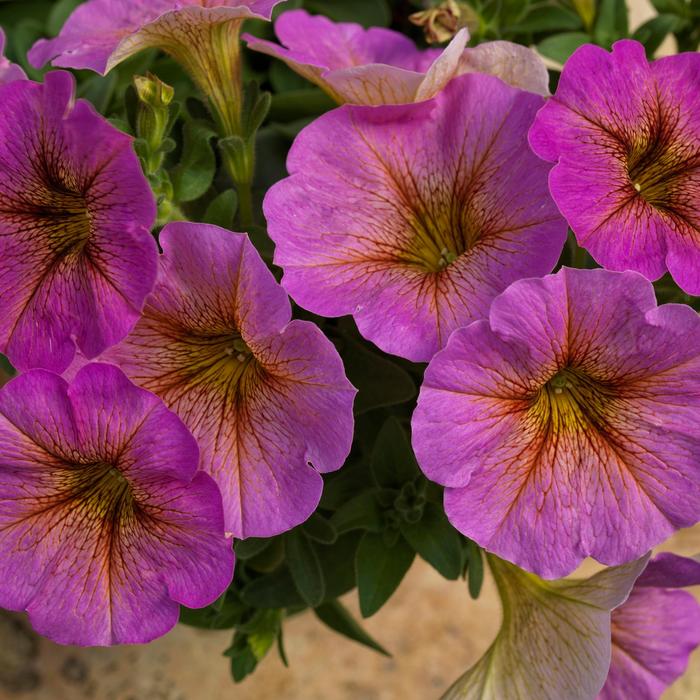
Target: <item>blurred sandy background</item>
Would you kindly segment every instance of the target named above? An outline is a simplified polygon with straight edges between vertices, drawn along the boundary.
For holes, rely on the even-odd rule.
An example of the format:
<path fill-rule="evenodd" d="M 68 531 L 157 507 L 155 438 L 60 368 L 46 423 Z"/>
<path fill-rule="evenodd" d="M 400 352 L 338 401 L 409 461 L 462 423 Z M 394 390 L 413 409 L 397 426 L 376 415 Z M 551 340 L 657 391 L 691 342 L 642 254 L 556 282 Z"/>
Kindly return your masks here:
<path fill-rule="evenodd" d="M 105 649 L 76 649 L 57 646 L 34 635 L 22 616 L 0 611 L 0 700 L 434 700 L 487 649 L 500 624 L 500 606 L 492 581 L 487 577 L 480 600 L 470 600 L 464 582 L 447 582 L 418 558 L 396 594 L 378 614 L 364 623 L 369 632 L 394 655 L 390 660 L 329 631 L 309 612 L 285 624 L 285 642 L 291 668 L 284 668 L 274 649 L 242 685 L 234 685 L 229 674 L 228 660 L 220 655 L 230 643 L 231 632 L 205 632 L 181 626 L 149 646 Z M 690 700 L 700 697 L 700 650 L 694 652 L 686 675 L 664 695 L 664 700 Z M 700 526 L 679 533 L 661 548 L 687 555 L 700 554 Z M 630 5 L 632 28 L 654 15 L 647 0 L 633 0 Z M 343 601 L 359 617 L 355 594 L 349 594 Z M 674 44 L 667 42 L 660 51 L 671 52 Z M 693 590 L 700 601 L 700 586 Z"/>

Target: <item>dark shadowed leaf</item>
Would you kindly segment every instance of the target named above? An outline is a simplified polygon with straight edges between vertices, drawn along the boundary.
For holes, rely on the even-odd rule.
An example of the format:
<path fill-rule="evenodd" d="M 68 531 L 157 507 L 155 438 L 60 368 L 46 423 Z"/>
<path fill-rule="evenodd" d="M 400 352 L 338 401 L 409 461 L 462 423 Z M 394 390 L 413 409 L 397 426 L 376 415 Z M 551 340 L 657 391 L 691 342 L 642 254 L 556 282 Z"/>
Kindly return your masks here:
<path fill-rule="evenodd" d="M 311 607 L 318 605 L 322 602 L 325 594 L 325 583 L 319 559 L 312 543 L 306 535 L 299 528 L 288 533 L 285 538 L 286 552 L 286 560 L 295 585 L 303 600 Z"/>
<path fill-rule="evenodd" d="M 337 600 L 332 600 L 315 608 L 314 612 L 321 621 L 333 630 L 346 637 L 375 650 L 384 655 L 391 656 L 385 649 L 366 632 L 352 616 L 346 608 Z"/>
<path fill-rule="evenodd" d="M 361 613 L 363 617 L 369 617 L 378 611 L 395 591 L 412 564 L 415 555 L 414 551 L 403 538 L 399 537 L 393 545 L 388 547 L 382 534 L 366 533 L 363 537 L 358 548 L 356 559 L 357 573 L 357 581 Z"/>
<path fill-rule="evenodd" d="M 372 473 L 378 485 L 384 487 L 401 487 L 406 483 L 414 480 L 420 473 L 406 430 L 398 419 L 391 416 L 383 425 L 375 443 L 371 458 Z"/>

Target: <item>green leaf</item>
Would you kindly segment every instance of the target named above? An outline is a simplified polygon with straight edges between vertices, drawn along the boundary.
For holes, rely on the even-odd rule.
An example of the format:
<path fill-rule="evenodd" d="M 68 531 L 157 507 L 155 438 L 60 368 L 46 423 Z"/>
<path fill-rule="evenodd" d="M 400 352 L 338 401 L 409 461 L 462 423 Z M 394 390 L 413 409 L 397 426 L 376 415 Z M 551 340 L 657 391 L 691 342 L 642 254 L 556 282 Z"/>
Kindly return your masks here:
<path fill-rule="evenodd" d="M 663 14 L 655 17 L 644 23 L 633 33 L 632 38 L 638 41 L 644 45 L 647 56 L 651 59 L 668 34 L 674 32 L 682 26 L 683 22 L 676 16 L 668 14 Z"/>
<path fill-rule="evenodd" d="M 316 117 L 336 107 L 335 101 L 319 88 L 311 87 L 302 89 L 290 90 L 286 92 L 273 95 L 268 115 L 271 121 L 287 122 L 307 117 Z"/>
<path fill-rule="evenodd" d="M 337 532 L 344 533 L 356 530 L 367 530 L 373 532 L 379 532 L 382 527 L 381 513 L 376 499 L 375 490 L 362 492 L 350 499 L 335 512 L 331 518 L 331 523 Z"/>
<path fill-rule="evenodd" d="M 371 465 L 372 473 L 378 485 L 384 487 L 402 487 L 406 482 L 411 482 L 421 473 L 417 463 L 406 431 L 396 417 L 390 417 L 384 424 L 376 440 L 371 457 Z"/>
<path fill-rule="evenodd" d="M 258 551 L 245 559 L 247 566 L 258 572 L 265 573 L 271 572 L 278 568 L 284 559 L 285 553 L 284 541 L 282 537 L 269 538 L 269 545 L 265 547 L 261 547 Z M 244 554 L 246 554 L 246 548 L 244 544 L 243 549 Z"/>
<path fill-rule="evenodd" d="M 197 609 L 191 609 L 181 605 L 179 622 L 190 626 L 205 629 L 228 629 L 236 625 L 248 608 L 238 598 L 235 594 L 228 592 L 215 602 L 205 608 Z"/>
<path fill-rule="evenodd" d="M 235 682 L 240 682 L 254 671 L 257 666 L 258 660 L 246 642 L 244 647 L 229 652 L 224 653 L 231 658 L 231 672 Z"/>
<path fill-rule="evenodd" d="M 366 27 L 379 26 L 388 26 L 391 19 L 391 14 L 387 3 L 383 0 L 305 0 L 304 5 L 306 9 L 313 13 L 325 15 L 338 22 L 356 22 Z"/>
<path fill-rule="evenodd" d="M 171 172 L 175 202 L 188 202 L 196 199 L 203 195 L 212 184 L 216 168 L 216 159 L 214 151 L 211 145 L 211 140 L 216 134 L 209 123 L 200 120 L 186 121 L 183 128 L 183 149 L 180 163 Z"/>
<path fill-rule="evenodd" d="M 297 589 L 289 571 L 286 568 L 254 579 L 243 587 L 240 594 L 243 602 L 252 607 L 261 608 L 283 608 L 304 605 L 304 601 Z"/>
<path fill-rule="evenodd" d="M 211 201 L 206 210 L 203 218 L 203 222 L 223 227 L 227 229 L 231 229 L 237 209 L 238 202 L 235 190 L 232 189 L 223 191 L 219 194 Z"/>
<path fill-rule="evenodd" d="M 484 567 L 483 558 L 481 550 L 475 543 L 470 540 L 468 544 L 468 588 L 471 598 L 476 599 L 479 597 L 483 583 L 484 577 Z"/>
<path fill-rule="evenodd" d="M 280 610 L 264 610 L 258 612 L 253 619 L 246 625 L 246 629 L 248 636 L 247 642 L 255 657 L 259 662 L 265 656 L 277 639 L 281 625 L 282 613 Z"/>
<path fill-rule="evenodd" d="M 263 552 L 272 543 L 272 539 L 266 538 L 256 538 L 252 537 L 244 540 L 237 540 L 234 548 L 237 558 L 244 561 L 250 559 Z"/>
<path fill-rule="evenodd" d="M 450 524 L 441 508 L 429 502 L 424 508 L 423 519 L 413 525 L 402 521 L 401 530 L 404 537 L 420 556 L 446 578 L 452 580 L 459 578 L 462 567 L 462 553 L 460 537 L 454 527 Z"/>
<path fill-rule="evenodd" d="M 510 28 L 511 31 L 521 33 L 530 32 L 534 33 L 543 32 L 568 31 L 578 30 L 583 28 L 582 19 L 575 13 L 562 7 L 550 6 L 536 8 L 527 15 L 525 19 Z"/>
<path fill-rule="evenodd" d="M 624 38 L 628 36 L 628 19 L 627 8 L 625 0 L 601 0 L 598 8 L 598 12 L 594 30 L 594 35 L 597 43 L 606 48 L 611 46 L 616 40 Z"/>
<path fill-rule="evenodd" d="M 317 542 L 328 545 L 335 543 L 338 537 L 338 532 L 332 523 L 327 519 L 317 513 L 313 513 L 302 525 L 302 529 L 307 536 Z"/>
<path fill-rule="evenodd" d="M 368 634 L 352 616 L 346 608 L 337 600 L 333 600 L 319 606 L 314 609 L 315 613 L 320 620 L 330 628 L 342 635 L 350 639 L 375 650 L 384 655 L 390 657 L 391 655 L 376 641 Z"/>
<path fill-rule="evenodd" d="M 301 530 L 293 530 L 287 534 L 285 539 L 287 564 L 291 573 L 294 583 L 302 598 L 310 607 L 314 607 L 322 602 L 325 594 L 325 583 L 320 563 L 313 545 Z"/>
<path fill-rule="evenodd" d="M 350 338 L 343 338 L 340 353 L 344 361 L 346 373 L 349 379 L 359 391 L 355 401 L 355 413 L 359 414 L 380 407 L 392 406 L 411 400 L 416 392 L 414 382 L 408 373 L 392 361 L 377 354 Z"/>
<path fill-rule="evenodd" d="M 590 42 L 590 37 L 586 34 L 579 32 L 568 32 L 548 37 L 540 42 L 537 46 L 538 51 L 544 56 L 564 65 L 570 56 L 576 49 L 585 44 Z"/>
<path fill-rule="evenodd" d="M 366 533 L 363 537 L 358 548 L 356 557 L 357 581 L 361 613 L 364 618 L 369 617 L 378 611 L 395 591 L 409 569 L 415 557 L 415 552 L 402 537 L 392 546 L 388 548 L 381 534 Z"/>

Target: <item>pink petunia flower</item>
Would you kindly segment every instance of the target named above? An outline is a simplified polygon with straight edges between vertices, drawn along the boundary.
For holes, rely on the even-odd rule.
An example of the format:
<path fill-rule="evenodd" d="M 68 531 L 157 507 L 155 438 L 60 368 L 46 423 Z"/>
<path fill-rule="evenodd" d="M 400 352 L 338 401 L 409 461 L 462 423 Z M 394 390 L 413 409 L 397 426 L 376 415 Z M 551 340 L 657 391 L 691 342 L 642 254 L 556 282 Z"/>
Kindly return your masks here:
<path fill-rule="evenodd" d="M 491 552 L 547 579 L 569 575 L 587 555 L 609 565 L 627 562 L 663 541 L 677 529 L 695 524 L 700 517 L 700 318 L 689 306 L 669 304 L 657 307 L 652 285 L 638 273 L 564 269 L 555 275 L 516 282 L 494 300 L 488 318 L 456 331 L 428 367 L 413 420 L 413 444 L 419 464 L 428 477 L 446 486 L 445 510 L 456 528 Z"/>
<path fill-rule="evenodd" d="M 352 409 L 355 391 L 345 376 L 342 362 L 334 347 L 313 323 L 292 319 L 289 300 L 246 236 L 213 226 L 181 223 L 167 225 L 160 235 L 162 254 L 157 283 L 132 334 L 100 358 L 118 364 L 134 382 L 160 396 L 182 419 L 198 440 L 201 454 L 200 467 L 213 476 L 223 492 L 226 529 L 238 537 L 276 535 L 306 520 L 318 504 L 322 488 L 322 473 L 339 469 L 350 451 L 353 431 Z"/>
<path fill-rule="evenodd" d="M 548 73 L 541 59 L 527 47 L 505 41 L 490 42 L 464 50 L 469 35 L 466 29 L 460 30 L 444 50 L 437 49 L 419 50 L 411 40 L 401 33 L 382 28 L 365 29 L 356 23 L 336 23 L 323 16 L 312 16 L 302 9 L 282 13 L 274 25 L 281 45 L 249 35 L 242 36 L 249 48 L 280 59 L 293 70 L 320 87 L 340 104 L 347 103 L 373 105 L 408 103 L 432 98 L 453 78 L 464 73 L 479 72 L 495 75 L 511 85 L 543 95 L 548 95 Z"/>
<path fill-rule="evenodd" d="M 691 594 L 676 589 L 700 584 L 700 561 L 667 553 L 662 553 L 652 559 L 637 581 L 627 601 L 612 612 L 612 660 L 607 680 L 597 700 L 658 700 L 666 689 L 683 674 L 687 666 L 689 656 L 700 644 L 700 605 Z"/>
<path fill-rule="evenodd" d="M 669 271 L 680 287 L 690 294 L 700 294 L 700 55 L 688 52 L 648 62 L 642 44 L 626 40 L 615 43 L 611 53 L 590 44 L 579 48 L 566 63 L 555 94 L 539 112 L 530 132 L 530 142 L 537 155 L 556 164 L 550 175 L 550 189 L 555 200 L 580 242 L 602 266 L 614 270 L 635 270 L 653 281 Z"/>
<path fill-rule="evenodd" d="M 286 163 L 291 176 L 272 186 L 263 202 L 269 233 L 276 244 L 275 262 L 284 269 L 283 286 L 300 305 L 323 316 L 353 315 L 362 334 L 384 350 L 416 361 L 426 361 L 446 343 L 451 331 L 485 316 L 492 300 L 516 279 L 550 273 L 565 242 L 566 227 L 547 191 L 548 167 L 527 148 L 526 133 L 543 98 L 508 86 L 492 76 L 473 74 L 457 77 L 435 98 L 414 105 L 372 107 L 346 105 L 321 117 L 298 135 Z"/>
<path fill-rule="evenodd" d="M 62 644 L 99 645 L 147 642 L 168 632 L 178 620 L 179 604 L 200 608 L 214 601 L 229 585 L 234 567 L 231 540 L 225 538 L 221 496 L 212 478 L 197 470 L 198 447 L 183 423 L 152 394 L 133 385 L 116 367 L 93 363 L 80 370 L 71 385 L 46 370 L 30 370 L 0 389 L 0 607 L 26 611 L 36 631 Z"/>
<path fill-rule="evenodd" d="M 88 0 L 73 12 L 56 38 L 39 40 L 29 53 L 29 61 L 38 68 L 50 61 L 56 66 L 87 69 L 105 74 L 125 59 L 146 48 L 159 48 L 168 53 L 185 68 L 209 100 L 224 134 L 239 134 L 241 130 L 240 28 L 246 18 L 269 20 L 273 9 L 282 0 L 119 0 Z"/>
<path fill-rule="evenodd" d="M 49 72 L 43 85 L 21 79 L 0 87 L 0 302 L 3 312 L 0 321 L 0 349 L 19 370 L 40 367 L 61 373 L 73 359 L 76 345 L 90 359 L 127 334 L 139 316 L 146 295 L 151 291 L 156 275 L 157 248 L 149 231 L 155 219 L 155 202 L 132 147 L 132 139 L 111 126 L 86 101 L 74 99 L 74 81 L 67 72 Z"/>

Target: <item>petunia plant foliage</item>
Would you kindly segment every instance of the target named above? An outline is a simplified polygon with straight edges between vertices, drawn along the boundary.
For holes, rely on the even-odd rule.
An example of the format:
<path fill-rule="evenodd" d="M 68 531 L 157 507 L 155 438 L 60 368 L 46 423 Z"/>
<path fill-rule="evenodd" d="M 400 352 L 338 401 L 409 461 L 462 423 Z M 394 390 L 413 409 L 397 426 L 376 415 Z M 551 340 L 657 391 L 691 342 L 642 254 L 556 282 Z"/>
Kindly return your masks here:
<path fill-rule="evenodd" d="M 475 600 L 489 575 L 502 602 L 502 624 L 489 649 L 440 692 L 450 700 L 655 700 L 680 677 L 700 639 L 700 605 L 686 588 L 700 584 L 699 560 L 653 549 L 700 520 L 700 317 L 700 10 L 696 2 L 654 2 L 658 15 L 632 28 L 623 0 L 427 0 L 28 0 L 0 4 L 0 596 L 0 607 L 25 616 L 38 633 L 64 645 L 97 646 L 151 642 L 180 624 L 231 632 L 226 655 L 236 682 L 249 675 L 274 646 L 285 663 L 294 663 L 294 633 L 283 635 L 288 618 L 311 610 L 321 624 L 381 654 L 399 653 L 368 634 L 356 617 L 379 615 L 418 558 Z"/>

